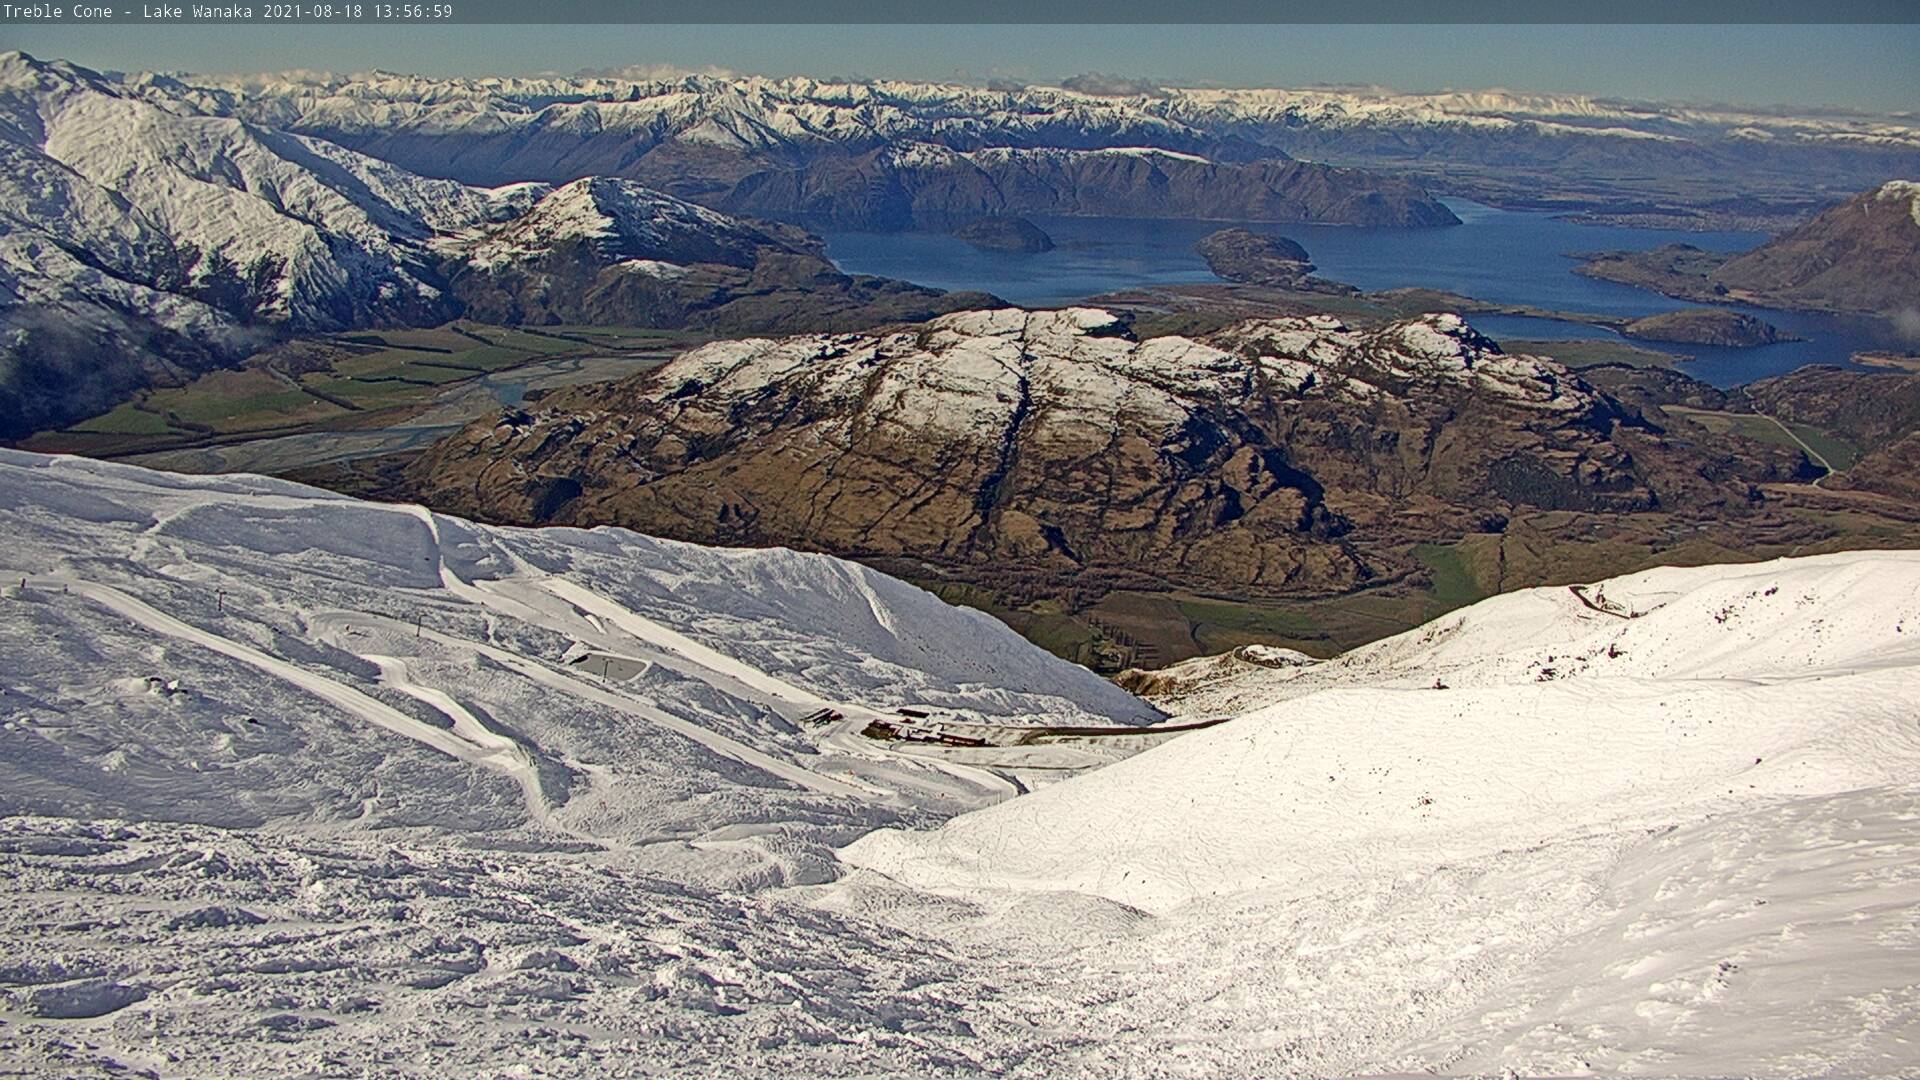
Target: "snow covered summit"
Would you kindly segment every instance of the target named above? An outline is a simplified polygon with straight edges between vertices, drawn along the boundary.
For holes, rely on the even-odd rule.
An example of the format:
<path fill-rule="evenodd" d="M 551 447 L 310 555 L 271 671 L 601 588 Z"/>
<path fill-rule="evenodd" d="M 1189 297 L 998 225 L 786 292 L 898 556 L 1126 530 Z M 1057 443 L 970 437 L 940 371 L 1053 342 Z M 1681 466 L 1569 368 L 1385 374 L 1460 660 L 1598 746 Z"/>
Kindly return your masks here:
<path fill-rule="evenodd" d="M 482 268 L 545 257 L 566 243 L 583 242 L 592 246 L 597 256 L 610 261 L 706 262 L 750 268 L 760 247 L 780 243 L 766 230 L 652 190 L 632 181 L 599 177 L 577 180 L 544 194 L 527 213 L 501 226 L 475 228 L 466 236 L 443 240 L 441 249 L 464 256 L 471 265 Z"/>

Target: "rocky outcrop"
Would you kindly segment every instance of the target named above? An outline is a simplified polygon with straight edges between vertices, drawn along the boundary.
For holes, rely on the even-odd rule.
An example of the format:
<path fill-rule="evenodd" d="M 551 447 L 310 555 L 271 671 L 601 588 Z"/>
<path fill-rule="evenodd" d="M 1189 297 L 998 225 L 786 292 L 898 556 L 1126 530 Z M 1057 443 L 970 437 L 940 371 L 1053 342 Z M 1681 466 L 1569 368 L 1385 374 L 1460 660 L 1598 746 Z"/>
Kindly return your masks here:
<path fill-rule="evenodd" d="M 1644 340 L 1728 347 L 1755 347 L 1795 338 L 1761 319 L 1727 310 L 1695 308 L 1644 317 L 1627 323 L 1619 330 L 1623 335 Z"/>
<path fill-rule="evenodd" d="M 688 353 L 656 372 L 608 386 L 567 391 L 463 430 L 410 467 L 405 495 L 449 511 L 516 523 L 613 524 L 705 543 L 801 546 L 1029 592 L 1176 587 L 1270 597 L 1349 590 L 1411 571 L 1404 544 L 1502 527 L 1507 515 L 1525 510 L 1645 512 L 1676 505 L 1705 514 L 1745 505 L 1748 485 L 1736 466 L 1674 447 L 1613 400 L 1551 361 L 1504 354 L 1452 315 L 1357 330 L 1325 316 L 1252 321 L 1204 338 L 1131 339 L 1114 316 L 1094 309 L 1036 312 L 1006 309 L 955 314 L 900 332 L 714 343 Z M 1776 475 L 1789 477 L 1800 462 L 1781 451 Z"/>
<path fill-rule="evenodd" d="M 1645 251 L 1607 251 L 1579 253 L 1573 257 L 1582 260 L 1574 271 L 1585 276 L 1626 284 L 1686 300 L 1724 303 L 1730 299 L 1727 288 L 1713 284 L 1712 275 L 1731 258 L 1725 253 L 1706 251 L 1689 244 L 1669 244 Z"/>

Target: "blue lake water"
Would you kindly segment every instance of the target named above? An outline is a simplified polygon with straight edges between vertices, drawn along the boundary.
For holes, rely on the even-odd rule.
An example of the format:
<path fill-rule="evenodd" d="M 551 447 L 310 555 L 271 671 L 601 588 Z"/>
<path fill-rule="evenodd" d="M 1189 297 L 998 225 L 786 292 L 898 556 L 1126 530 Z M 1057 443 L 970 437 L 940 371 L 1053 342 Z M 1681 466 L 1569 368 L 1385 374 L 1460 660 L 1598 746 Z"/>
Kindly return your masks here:
<path fill-rule="evenodd" d="M 1504 211 L 1461 200 L 1445 200 L 1464 223 L 1452 228 L 1408 229 L 1252 224 L 1249 229 L 1290 237 L 1305 246 L 1324 276 L 1371 291 L 1418 286 L 1452 291 L 1484 300 L 1577 312 L 1636 317 L 1691 306 L 1644 290 L 1576 275 L 1570 254 L 1592 250 L 1647 249 L 1678 241 L 1709 250 L 1740 251 L 1766 240 L 1765 233 L 1696 232 L 1584 225 L 1556 220 L 1548 213 Z M 1059 305 L 1107 292 L 1144 286 L 1217 282 L 1192 247 L 1196 240 L 1231 223 L 1068 218 L 1035 220 L 1057 243 L 1053 251 L 1032 255 L 982 251 L 948 236 L 919 233 L 826 233 L 830 255 L 845 271 L 900 278 L 945 289 L 979 289 L 1024 306 Z M 1898 347 L 1891 326 L 1878 319 L 1734 307 L 1808 340 L 1744 349 L 1642 342 L 1633 344 L 1695 357 L 1681 369 L 1715 385 L 1730 386 L 1816 363 L 1847 364 L 1853 351 Z M 1611 331 L 1574 323 L 1504 316 L 1475 316 L 1473 325 L 1494 339 L 1618 339 Z"/>

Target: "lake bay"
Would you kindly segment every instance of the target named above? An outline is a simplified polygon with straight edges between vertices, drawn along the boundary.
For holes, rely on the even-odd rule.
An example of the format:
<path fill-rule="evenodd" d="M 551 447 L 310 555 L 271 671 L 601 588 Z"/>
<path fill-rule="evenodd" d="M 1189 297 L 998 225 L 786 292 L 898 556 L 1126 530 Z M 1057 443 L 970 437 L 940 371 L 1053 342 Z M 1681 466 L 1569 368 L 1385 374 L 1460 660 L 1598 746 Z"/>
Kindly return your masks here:
<path fill-rule="evenodd" d="M 1488 301 L 1571 312 L 1634 317 L 1697 306 L 1631 287 L 1577 275 L 1572 253 L 1686 243 L 1713 251 L 1741 251 L 1765 241 L 1765 233 L 1701 232 L 1586 225 L 1557 220 L 1550 213 L 1501 210 L 1462 200 L 1445 200 L 1464 223 L 1450 228 L 1406 229 L 1303 225 L 1247 224 L 1253 231 L 1288 237 L 1304 245 L 1323 276 L 1373 291 L 1406 287 L 1436 288 Z M 1052 251 L 1032 255 L 982 251 L 949 236 L 925 233 L 826 233 L 829 255 L 847 272 L 896 277 L 939 288 L 984 290 L 1023 307 L 1058 306 L 1108 292 L 1149 286 L 1218 282 L 1192 247 L 1199 238 L 1236 223 L 1085 218 L 1034 219 L 1057 244 Z M 1817 363 L 1849 365 L 1853 351 L 1902 347 L 1889 323 L 1875 318 L 1735 307 L 1729 309 L 1752 314 L 1807 340 L 1743 349 L 1638 341 L 1634 345 L 1692 357 L 1680 370 L 1716 385 L 1731 386 Z M 1470 317 L 1476 328 L 1496 339 L 1619 339 L 1608 329 L 1554 320 L 1486 315 Z"/>

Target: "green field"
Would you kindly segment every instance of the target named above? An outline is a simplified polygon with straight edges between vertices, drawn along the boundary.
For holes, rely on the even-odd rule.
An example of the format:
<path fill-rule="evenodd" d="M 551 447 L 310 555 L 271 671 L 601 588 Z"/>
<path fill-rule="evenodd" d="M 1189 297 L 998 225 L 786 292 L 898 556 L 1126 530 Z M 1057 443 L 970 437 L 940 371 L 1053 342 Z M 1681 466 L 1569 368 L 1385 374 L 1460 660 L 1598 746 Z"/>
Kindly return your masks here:
<path fill-rule="evenodd" d="M 1863 451 L 1851 443 L 1824 430 L 1801 424 L 1784 424 L 1764 415 L 1711 411 L 1669 405 L 1668 411 L 1681 415 L 1718 434 L 1735 434 L 1760 442 L 1794 450 L 1810 448 L 1830 465 L 1835 472 L 1847 470 L 1861 457 Z"/>
<path fill-rule="evenodd" d="M 1413 549 L 1415 557 L 1430 571 L 1432 584 L 1428 594 L 1437 614 L 1474 603 L 1489 595 L 1489 590 L 1483 587 L 1471 568 L 1469 557 L 1460 544 L 1417 544 Z"/>
<path fill-rule="evenodd" d="M 439 327 L 364 331 L 302 339 L 256 355 L 237 367 L 209 372 L 182 386 L 145 390 L 113 409 L 59 431 L 40 433 L 22 442 L 28 449 L 119 456 L 274 434 L 366 426 L 424 407 L 450 386 L 552 357 L 619 358 L 634 352 L 658 361 L 676 349 L 706 340 L 702 335 L 633 327 L 510 328 L 459 321 Z"/>
<path fill-rule="evenodd" d="M 1612 364 L 1630 366 L 1684 370 L 1684 359 L 1678 355 L 1633 345 L 1624 341 L 1600 339 L 1563 340 L 1514 339 L 1500 342 L 1501 348 L 1508 353 L 1551 357 L 1567 367 L 1575 369 Z"/>
<path fill-rule="evenodd" d="M 1824 458 L 1835 471 L 1844 471 L 1852 467 L 1864 453 L 1861 449 L 1849 442 L 1823 430 L 1802 424 L 1787 424 L 1789 428 L 1812 449 Z"/>
<path fill-rule="evenodd" d="M 133 436 L 151 436 L 164 435 L 173 430 L 164 416 L 128 403 L 117 407 L 109 412 L 89 419 L 73 426 L 73 431 L 88 434 Z"/>

